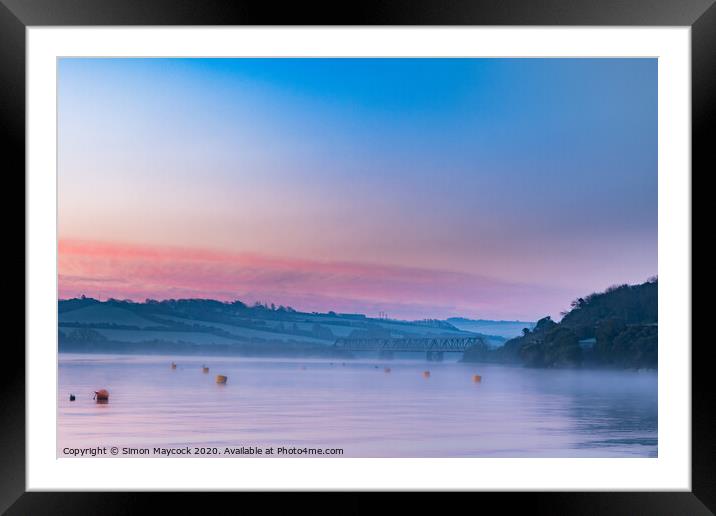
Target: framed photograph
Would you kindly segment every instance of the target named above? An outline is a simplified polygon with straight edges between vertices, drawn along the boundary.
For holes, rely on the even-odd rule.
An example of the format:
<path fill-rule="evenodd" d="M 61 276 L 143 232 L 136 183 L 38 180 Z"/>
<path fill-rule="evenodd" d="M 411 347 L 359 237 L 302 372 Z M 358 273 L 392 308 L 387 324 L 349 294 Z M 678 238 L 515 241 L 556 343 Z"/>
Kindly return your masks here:
<path fill-rule="evenodd" d="M 708 347 L 692 340 L 692 169 L 712 167 L 716 14 L 711 2 L 544 3 L 364 4 L 353 17 L 311 8 L 278 12 L 251 3 L 221 4 L 2 0 L 2 109 L 11 177 L 25 177 L 25 348 L 10 346 L 3 391 L 2 508 L 9 514 L 123 514 L 147 511 L 150 496 L 168 510 L 186 511 L 188 501 L 174 492 L 217 492 L 282 491 L 460 491 L 495 500 L 500 506 L 547 514 L 711 514 L 716 504 L 713 481 L 713 388 L 707 383 Z M 353 498 L 353 512 L 371 510 Z"/>

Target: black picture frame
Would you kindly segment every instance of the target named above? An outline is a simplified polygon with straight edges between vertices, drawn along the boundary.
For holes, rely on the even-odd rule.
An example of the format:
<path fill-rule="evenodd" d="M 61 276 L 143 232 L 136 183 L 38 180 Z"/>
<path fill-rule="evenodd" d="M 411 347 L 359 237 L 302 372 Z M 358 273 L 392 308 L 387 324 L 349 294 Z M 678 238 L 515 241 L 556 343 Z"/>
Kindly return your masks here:
<path fill-rule="evenodd" d="M 364 1 L 327 5 L 296 3 L 278 6 L 266 1 L 175 0 L 0 0 L 0 130 L 7 148 L 3 155 L 6 221 L 14 221 L 18 208 L 8 201 L 24 192 L 25 147 L 25 29 L 30 26 L 135 25 L 530 25 L 691 26 L 692 47 L 692 175 L 704 176 L 714 169 L 716 102 L 716 6 L 713 0 L 459 0 L 449 2 L 437 0 Z M 25 354 L 17 339 L 8 339 L 4 347 L 6 364 L 0 377 L 0 509 L 11 515 L 79 514 L 140 514 L 159 501 L 164 512 L 184 513 L 192 503 L 200 502 L 207 513 L 211 507 L 255 506 L 261 494 L 233 493 L 137 493 L 115 492 L 91 493 L 25 492 Z M 716 388 L 711 380 L 709 353 L 709 339 L 692 345 L 692 492 L 487 493 L 461 493 L 464 502 L 478 510 L 497 502 L 502 510 L 528 510 L 533 514 L 613 514 L 688 515 L 711 514 L 716 510 L 716 454 L 714 414 Z M 327 504 L 323 495 L 305 494 L 292 501 L 291 508 L 357 513 L 373 511 L 378 503 L 374 494 L 350 494 L 344 501 Z M 7 244 L 6 256 L 19 268 L 26 254 Z M 424 496 L 416 493 L 403 503 L 426 508 Z M 282 505 L 284 497 L 271 497 L 271 506 Z M 5 294 L 16 307 L 20 305 L 10 291 Z M 19 282 L 19 274 L 9 274 L 10 278 Z M 6 223 L 6 231 L 19 226 Z"/>

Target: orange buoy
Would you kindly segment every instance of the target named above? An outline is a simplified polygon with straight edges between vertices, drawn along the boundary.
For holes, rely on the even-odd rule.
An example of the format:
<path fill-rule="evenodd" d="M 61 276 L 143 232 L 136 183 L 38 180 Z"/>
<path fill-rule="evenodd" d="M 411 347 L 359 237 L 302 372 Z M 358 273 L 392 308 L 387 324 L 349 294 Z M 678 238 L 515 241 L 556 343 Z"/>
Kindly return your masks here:
<path fill-rule="evenodd" d="M 172 362 L 171 365 L 171 369 L 173 369 L 173 370 L 177 368 L 177 367 L 176 363 Z"/>
<path fill-rule="evenodd" d="M 216 383 L 219 384 L 226 384 L 227 382 L 227 376 L 223 375 L 217 375 L 216 378 Z"/>
<path fill-rule="evenodd" d="M 474 383 L 480 383 L 481 381 L 481 376 L 479 375 L 473 375 L 472 379 Z"/>
<path fill-rule="evenodd" d="M 209 367 L 205 366 L 202 366 L 202 372 L 204 373 L 208 373 L 209 371 Z"/>
<path fill-rule="evenodd" d="M 389 373 L 391 372 L 391 368 L 387 367 L 385 369 L 384 367 L 384 371 L 385 373 Z"/>
<path fill-rule="evenodd" d="M 107 403 L 109 398 L 109 392 L 105 389 L 101 389 L 99 390 L 94 392 L 94 398 L 97 402 L 98 403 Z"/>
<path fill-rule="evenodd" d="M 430 372 L 430 371 L 425 370 L 422 374 L 424 378 L 429 378 L 431 373 Z"/>

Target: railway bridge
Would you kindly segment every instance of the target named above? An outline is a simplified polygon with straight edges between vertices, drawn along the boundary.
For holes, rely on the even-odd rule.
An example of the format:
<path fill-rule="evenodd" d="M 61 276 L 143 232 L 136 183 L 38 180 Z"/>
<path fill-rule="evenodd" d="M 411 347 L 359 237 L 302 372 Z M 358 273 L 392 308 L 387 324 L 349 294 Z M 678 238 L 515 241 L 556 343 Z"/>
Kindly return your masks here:
<path fill-rule="evenodd" d="M 444 353 L 453 352 L 463 352 L 468 348 L 483 342 L 481 337 L 465 336 L 437 337 L 401 338 L 337 338 L 334 344 L 335 350 L 346 351 L 377 351 L 382 358 L 391 358 L 395 352 L 424 352 L 428 361 L 442 361 Z"/>

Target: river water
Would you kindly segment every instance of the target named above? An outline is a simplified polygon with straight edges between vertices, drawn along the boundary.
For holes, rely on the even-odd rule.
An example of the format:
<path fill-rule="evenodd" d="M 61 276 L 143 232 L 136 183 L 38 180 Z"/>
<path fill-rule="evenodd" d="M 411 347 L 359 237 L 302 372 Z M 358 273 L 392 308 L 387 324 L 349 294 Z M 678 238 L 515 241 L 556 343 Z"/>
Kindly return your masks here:
<path fill-rule="evenodd" d="M 314 456 L 317 452 L 345 457 L 655 457 L 657 453 L 657 372 L 564 370 L 544 370 L 488 364 L 435 363 L 418 360 L 382 360 L 366 358 L 358 360 L 263 359 L 236 357 L 180 357 L 125 355 L 59 354 L 57 455 L 64 457 L 90 447 L 117 447 L 119 457 L 159 455 L 155 448 L 190 448 L 193 454 L 228 455 L 227 447 L 244 457 L 250 449 L 282 449 L 283 456 Z M 109 402 L 101 405 L 92 400 L 92 392 L 103 388 L 110 392 Z M 217 373 L 229 377 L 225 386 L 215 383 Z M 473 382 L 474 374 L 482 375 L 482 382 Z M 209 366 L 209 373 L 202 373 L 201 365 Z"/>

